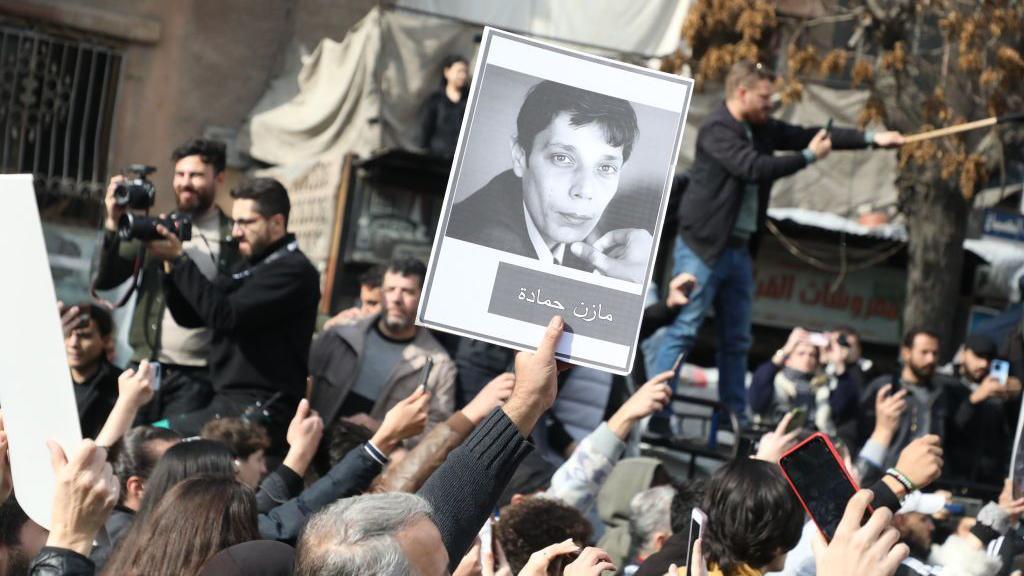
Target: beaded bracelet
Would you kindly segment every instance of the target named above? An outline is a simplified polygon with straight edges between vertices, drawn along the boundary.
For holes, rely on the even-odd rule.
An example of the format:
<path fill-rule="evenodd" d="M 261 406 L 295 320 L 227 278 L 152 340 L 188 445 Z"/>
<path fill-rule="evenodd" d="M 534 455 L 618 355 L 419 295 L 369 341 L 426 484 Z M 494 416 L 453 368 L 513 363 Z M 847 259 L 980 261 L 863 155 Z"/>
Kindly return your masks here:
<path fill-rule="evenodd" d="M 904 474 L 894 467 L 890 467 L 885 473 L 897 480 L 900 484 L 904 486 L 909 493 L 918 490 L 918 487 Z"/>

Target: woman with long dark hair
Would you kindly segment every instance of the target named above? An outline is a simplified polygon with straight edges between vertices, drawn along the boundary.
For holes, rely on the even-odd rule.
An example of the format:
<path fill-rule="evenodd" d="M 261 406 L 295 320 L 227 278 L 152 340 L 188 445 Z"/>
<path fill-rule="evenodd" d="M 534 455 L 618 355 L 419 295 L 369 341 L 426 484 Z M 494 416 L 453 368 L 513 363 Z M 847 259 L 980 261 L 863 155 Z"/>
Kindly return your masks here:
<path fill-rule="evenodd" d="M 177 484 L 164 495 L 142 522 L 134 526 L 132 538 L 126 539 L 116 551 L 106 567 L 105 574 L 123 576 L 157 576 L 164 575 L 196 576 L 206 562 L 220 551 L 236 544 L 259 539 L 256 502 L 252 491 L 232 478 L 206 476 L 191 478 Z"/>
<path fill-rule="evenodd" d="M 453 158 L 458 139 L 462 120 L 465 111 L 469 85 L 468 61 L 460 55 L 448 55 L 442 62 L 441 86 L 425 102 L 422 113 L 419 145 L 432 155 L 448 158 Z"/>
<path fill-rule="evenodd" d="M 196 477 L 210 477 L 236 479 L 236 470 L 233 457 L 229 449 L 222 443 L 208 440 L 196 440 L 180 443 L 170 448 L 158 462 L 146 485 L 146 490 L 139 510 L 136 515 L 135 524 L 139 525 L 158 505 L 163 498 L 175 485 L 184 480 Z"/>

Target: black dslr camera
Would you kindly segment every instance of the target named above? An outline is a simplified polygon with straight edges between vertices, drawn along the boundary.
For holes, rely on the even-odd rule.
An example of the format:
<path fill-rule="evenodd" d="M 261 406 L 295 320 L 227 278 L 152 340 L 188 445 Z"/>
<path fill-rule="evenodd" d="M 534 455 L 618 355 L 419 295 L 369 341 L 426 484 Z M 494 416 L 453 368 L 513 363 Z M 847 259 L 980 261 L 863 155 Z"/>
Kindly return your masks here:
<path fill-rule="evenodd" d="M 118 224 L 118 236 L 125 241 L 135 239 L 145 242 L 162 239 L 162 237 L 157 230 L 157 225 L 162 225 L 175 235 L 183 242 L 191 239 L 192 222 L 188 216 L 180 214 L 172 214 L 164 218 L 144 216 L 138 216 L 131 213 L 126 213 L 121 218 Z"/>
<path fill-rule="evenodd" d="M 147 179 L 148 175 L 156 171 L 155 167 L 139 164 L 133 164 L 128 167 L 126 179 L 117 184 L 114 193 L 115 202 L 119 206 L 141 210 L 150 208 L 154 204 L 156 190 L 154 184 Z"/>

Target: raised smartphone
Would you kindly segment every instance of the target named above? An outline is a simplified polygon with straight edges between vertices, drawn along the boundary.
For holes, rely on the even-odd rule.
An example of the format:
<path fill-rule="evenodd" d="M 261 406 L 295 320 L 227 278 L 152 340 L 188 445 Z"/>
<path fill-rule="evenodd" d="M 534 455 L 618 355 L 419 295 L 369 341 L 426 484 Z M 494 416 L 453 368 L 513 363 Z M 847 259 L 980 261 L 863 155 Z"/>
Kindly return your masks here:
<path fill-rule="evenodd" d="M 845 466 L 842 459 L 828 438 L 823 433 L 816 433 L 787 452 L 780 460 L 780 465 L 786 478 L 805 510 L 817 526 L 827 541 L 831 541 L 842 518 L 849 500 L 854 496 L 858 488 Z M 867 515 L 873 511 L 869 508 Z"/>

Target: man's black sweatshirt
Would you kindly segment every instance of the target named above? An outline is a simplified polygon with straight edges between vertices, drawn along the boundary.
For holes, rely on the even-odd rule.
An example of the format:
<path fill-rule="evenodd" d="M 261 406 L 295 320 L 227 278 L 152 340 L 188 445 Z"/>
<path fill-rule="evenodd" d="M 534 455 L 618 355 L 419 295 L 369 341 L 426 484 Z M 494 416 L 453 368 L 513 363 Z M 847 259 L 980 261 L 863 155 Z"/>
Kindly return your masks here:
<path fill-rule="evenodd" d="M 258 400 L 265 401 L 279 390 L 285 396 L 275 404 L 285 418 L 289 418 L 305 392 L 308 356 L 320 294 L 318 273 L 305 255 L 292 244 L 294 236 L 289 234 L 269 247 L 248 265 L 248 274 L 218 274 L 212 282 L 206 279 L 195 264 L 186 257 L 178 259 L 164 281 L 167 305 L 177 322 L 186 327 L 209 326 L 213 331 L 209 362 L 215 395 L 242 407 Z"/>
<path fill-rule="evenodd" d="M 708 266 L 713 266 L 727 245 L 735 226 L 747 185 L 758 184 L 757 230 L 763 230 L 766 217 L 771 186 L 775 180 L 792 174 L 807 166 L 807 160 L 799 151 L 807 147 L 819 128 L 795 126 L 773 118 L 762 124 L 750 126 L 750 137 L 743 123 L 733 117 L 723 102 L 703 122 L 698 132 L 695 157 L 690 173 L 690 182 L 680 200 L 678 212 L 682 239 Z M 855 149 L 868 147 L 864 132 L 833 127 L 831 134 L 834 149 Z M 751 240 L 751 252 L 756 252 L 758 238 L 757 234 Z M 795 152 L 776 156 L 775 150 L 785 150 Z"/>
<path fill-rule="evenodd" d="M 494 508 L 513 473 L 525 456 L 534 448 L 520 433 L 515 424 L 500 407 L 493 411 L 429 478 L 418 493 L 432 505 L 435 524 L 439 531 L 449 556 L 449 569 L 453 571 L 470 548 L 477 534 Z"/>

